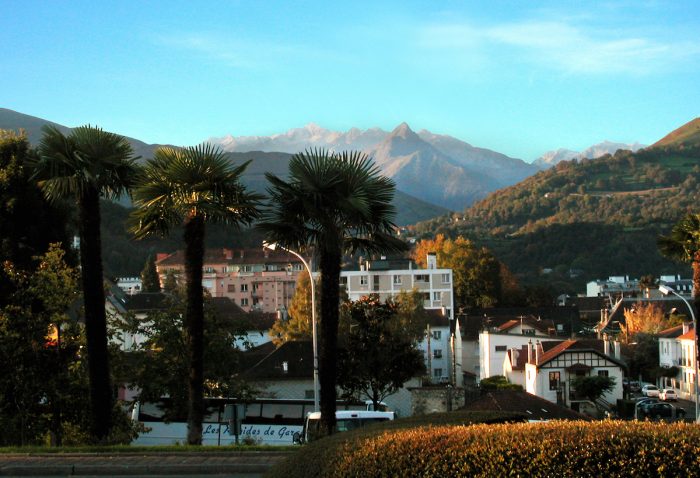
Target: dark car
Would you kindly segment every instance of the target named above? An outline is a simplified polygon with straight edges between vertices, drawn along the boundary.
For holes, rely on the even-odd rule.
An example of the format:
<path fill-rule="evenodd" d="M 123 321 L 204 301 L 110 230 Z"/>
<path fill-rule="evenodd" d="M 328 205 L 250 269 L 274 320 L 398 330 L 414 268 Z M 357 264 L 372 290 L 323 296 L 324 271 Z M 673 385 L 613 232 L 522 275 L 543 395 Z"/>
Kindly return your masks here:
<path fill-rule="evenodd" d="M 648 403 L 643 406 L 643 411 L 644 417 L 654 420 L 667 420 L 680 419 L 684 418 L 686 413 L 683 408 L 675 407 L 668 403 L 658 402 L 656 403 Z"/>

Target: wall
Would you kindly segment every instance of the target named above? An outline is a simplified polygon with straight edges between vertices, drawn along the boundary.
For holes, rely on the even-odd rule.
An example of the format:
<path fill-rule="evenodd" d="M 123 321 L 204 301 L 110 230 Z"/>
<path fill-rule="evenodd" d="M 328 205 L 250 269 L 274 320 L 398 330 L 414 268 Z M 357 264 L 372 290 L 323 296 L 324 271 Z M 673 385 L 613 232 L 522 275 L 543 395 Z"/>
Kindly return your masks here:
<path fill-rule="evenodd" d="M 429 387 L 411 388 L 410 390 L 412 397 L 412 415 L 422 415 L 445 412 L 455 410 L 461 408 L 465 405 L 465 389 L 459 387 L 455 388 L 449 387 Z"/>

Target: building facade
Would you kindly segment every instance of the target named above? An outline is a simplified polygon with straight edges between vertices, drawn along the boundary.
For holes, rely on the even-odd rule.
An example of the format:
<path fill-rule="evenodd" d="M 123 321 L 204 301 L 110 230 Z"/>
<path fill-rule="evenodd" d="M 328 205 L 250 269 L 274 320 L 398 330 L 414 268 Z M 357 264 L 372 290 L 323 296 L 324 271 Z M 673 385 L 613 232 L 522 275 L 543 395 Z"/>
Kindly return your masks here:
<path fill-rule="evenodd" d="M 273 251 L 262 248 L 258 249 L 208 249 L 205 253 L 202 284 L 213 297 L 226 297 L 232 300 L 244 311 L 276 312 L 287 310 L 293 296 L 297 279 L 300 273 L 306 273 L 303 263 L 293 255 L 283 251 Z M 156 267 L 162 286 L 168 274 L 172 273 L 180 280 L 184 280 L 184 251 L 178 251 L 171 254 L 157 254 Z"/>

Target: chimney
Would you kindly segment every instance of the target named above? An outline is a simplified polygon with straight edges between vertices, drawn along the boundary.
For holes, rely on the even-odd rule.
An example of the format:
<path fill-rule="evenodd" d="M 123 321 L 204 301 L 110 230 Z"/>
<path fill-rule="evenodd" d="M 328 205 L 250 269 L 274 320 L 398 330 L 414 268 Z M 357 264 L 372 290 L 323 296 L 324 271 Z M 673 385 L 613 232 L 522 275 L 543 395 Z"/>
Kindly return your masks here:
<path fill-rule="evenodd" d="M 528 352 L 527 362 L 530 363 L 532 363 L 532 342 L 531 338 L 528 342 L 527 348 Z"/>
<path fill-rule="evenodd" d="M 535 346 L 535 363 L 536 365 L 539 364 L 539 360 L 540 356 L 541 345 L 539 340 L 537 340 Z"/>
<path fill-rule="evenodd" d="M 223 251 L 224 256 L 226 260 L 231 260 L 233 257 L 233 251 L 230 249 L 224 248 Z"/>
<path fill-rule="evenodd" d="M 427 256 L 427 269 L 437 269 L 437 264 L 436 253 L 428 253 Z"/>
<path fill-rule="evenodd" d="M 610 345 L 607 334 L 603 334 L 603 338 L 604 352 L 605 355 L 610 356 Z"/>
<path fill-rule="evenodd" d="M 617 339 L 613 342 L 614 358 L 619 359 L 621 358 L 620 351 L 620 343 Z"/>
<path fill-rule="evenodd" d="M 685 321 L 682 325 L 682 329 L 683 333 L 684 334 L 688 333 L 690 329 L 690 324 L 686 322 Z"/>
<path fill-rule="evenodd" d="M 244 258 L 244 251 L 242 248 L 240 251 L 240 257 L 241 259 Z"/>

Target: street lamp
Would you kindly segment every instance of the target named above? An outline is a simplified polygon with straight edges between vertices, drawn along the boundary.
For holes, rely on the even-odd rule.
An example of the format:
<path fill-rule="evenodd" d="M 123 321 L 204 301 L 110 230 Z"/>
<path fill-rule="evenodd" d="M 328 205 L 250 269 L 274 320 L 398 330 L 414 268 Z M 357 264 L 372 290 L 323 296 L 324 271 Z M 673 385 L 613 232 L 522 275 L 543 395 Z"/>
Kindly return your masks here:
<path fill-rule="evenodd" d="M 314 280 L 310 266 L 304 258 L 298 253 L 290 249 L 284 247 L 276 243 L 269 243 L 265 241 L 263 243 L 263 247 L 273 251 L 278 248 L 295 256 L 303 263 L 309 275 L 311 286 L 312 323 L 312 337 L 313 359 L 313 378 L 314 384 L 313 388 L 314 392 L 314 411 L 319 412 L 319 388 L 317 340 L 316 313 L 316 297 Z"/>
<path fill-rule="evenodd" d="M 696 422 L 700 421 L 700 409 L 698 389 L 698 340 L 697 323 L 695 314 L 693 308 L 686 299 L 671 288 L 663 284 L 657 289 L 664 295 L 673 294 L 682 300 L 686 305 L 690 312 L 693 323 L 694 339 L 694 383 L 695 405 L 695 418 Z"/>

